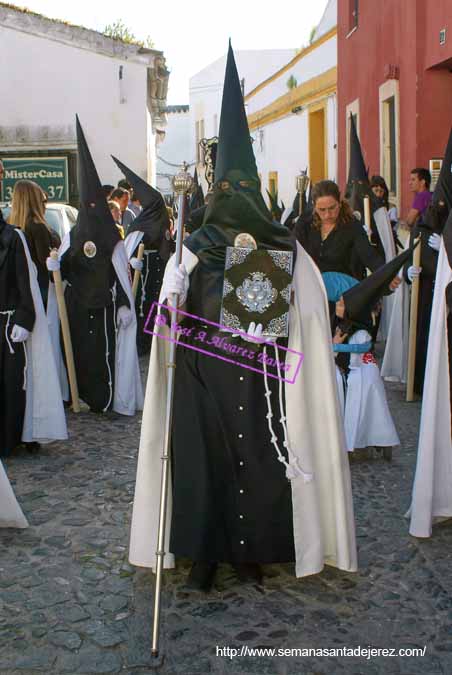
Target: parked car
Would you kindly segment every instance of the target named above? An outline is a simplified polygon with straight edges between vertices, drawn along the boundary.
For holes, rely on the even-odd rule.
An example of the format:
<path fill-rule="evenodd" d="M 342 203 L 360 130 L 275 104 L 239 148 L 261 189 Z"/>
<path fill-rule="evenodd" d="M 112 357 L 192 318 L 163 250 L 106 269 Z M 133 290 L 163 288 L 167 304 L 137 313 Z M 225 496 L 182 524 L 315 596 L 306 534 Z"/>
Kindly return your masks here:
<path fill-rule="evenodd" d="M 58 234 L 62 240 L 69 231 L 75 225 L 78 213 L 77 209 L 67 204 L 57 203 L 46 203 L 45 217 L 46 221 L 50 228 Z M 10 204 L 5 205 L 0 204 L 4 219 L 7 220 L 11 210 Z"/>

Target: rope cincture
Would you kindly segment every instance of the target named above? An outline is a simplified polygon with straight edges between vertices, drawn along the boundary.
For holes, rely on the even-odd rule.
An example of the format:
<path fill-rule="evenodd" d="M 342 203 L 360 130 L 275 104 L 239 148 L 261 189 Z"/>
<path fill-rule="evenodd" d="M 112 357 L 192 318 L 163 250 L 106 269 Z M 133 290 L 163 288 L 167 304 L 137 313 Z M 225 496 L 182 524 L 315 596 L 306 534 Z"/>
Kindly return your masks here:
<path fill-rule="evenodd" d="M 106 345 L 106 361 L 108 372 L 109 379 L 108 383 L 109 387 L 109 397 L 108 402 L 106 406 L 103 410 L 103 413 L 107 411 L 111 403 L 113 395 L 112 378 L 112 374 L 109 362 L 109 355 L 110 357 L 107 324 L 107 307 L 104 307 L 104 326 Z M 117 336 L 118 330 L 116 320 L 116 286 L 110 289 L 112 295 L 113 305 L 113 317 L 115 337 L 117 341 Z"/>
<path fill-rule="evenodd" d="M 146 298 L 146 289 L 147 281 L 149 276 L 150 268 L 149 260 L 149 256 L 151 252 L 150 250 L 145 250 L 144 255 L 146 258 L 146 271 L 143 280 L 143 273 L 140 277 L 141 289 L 140 312 L 140 317 L 143 318 L 144 316 L 144 305 Z"/>
<path fill-rule="evenodd" d="M 264 358 L 264 381 L 266 393 L 267 407 L 268 411 L 266 415 L 272 443 L 276 451 L 278 460 L 285 465 L 286 471 L 286 477 L 291 480 L 301 476 L 305 483 L 311 482 L 315 476 L 311 473 L 303 471 L 299 464 L 298 458 L 293 452 L 289 444 L 287 427 L 286 422 L 287 418 L 284 411 L 282 381 L 278 347 L 276 341 L 273 344 L 275 352 L 275 359 L 277 364 L 279 387 L 280 422 L 283 428 L 284 436 L 284 440 L 283 445 L 287 452 L 289 462 L 286 460 L 278 445 L 277 437 L 274 431 L 272 423 L 273 414 L 270 399 L 272 393 L 269 388 L 268 383 L 267 364 L 266 360 L 267 354 L 267 346 L 265 343 L 263 348 Z"/>
<path fill-rule="evenodd" d="M 4 311 L 0 311 L 0 315 L 3 315 L 7 316 L 7 320 L 5 330 L 5 338 L 8 345 L 9 350 L 11 355 L 15 354 L 15 352 L 10 341 L 9 334 L 8 336 L 8 331 L 10 324 L 11 318 L 15 311 L 16 310 L 6 310 Z"/>
<path fill-rule="evenodd" d="M 15 310 L 6 310 L 4 311 L 0 311 L 0 315 L 7 316 L 7 320 L 5 330 L 5 338 L 8 345 L 9 351 L 12 356 L 16 353 L 13 348 L 8 334 L 11 318 L 15 312 Z M 23 390 L 26 391 L 27 381 L 28 358 L 25 340 L 22 344 L 24 351 L 25 363 L 24 361 L 23 380 Z"/>
<path fill-rule="evenodd" d="M 28 358 L 25 340 L 22 344 L 24 351 L 24 355 L 25 359 L 23 376 L 24 378 L 23 386 L 23 390 L 26 391 L 27 385 L 27 379 L 28 359 Z"/>

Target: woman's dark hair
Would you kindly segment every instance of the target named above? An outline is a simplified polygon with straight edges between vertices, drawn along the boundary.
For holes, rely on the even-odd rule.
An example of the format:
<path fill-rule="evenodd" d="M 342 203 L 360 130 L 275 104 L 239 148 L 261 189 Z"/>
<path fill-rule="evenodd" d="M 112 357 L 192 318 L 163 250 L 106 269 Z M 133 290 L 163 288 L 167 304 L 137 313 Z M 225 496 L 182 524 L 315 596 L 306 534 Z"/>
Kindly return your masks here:
<path fill-rule="evenodd" d="M 376 175 L 371 177 L 370 186 L 371 188 L 376 187 L 381 187 L 384 191 L 383 202 L 385 207 L 389 210 L 389 190 L 385 180 L 382 176 Z"/>
<path fill-rule="evenodd" d="M 320 228 L 321 224 L 321 221 L 315 209 L 315 205 L 318 199 L 322 197 L 331 197 L 341 204 L 336 225 L 342 225 L 353 221 L 354 216 L 351 208 L 347 201 L 341 199 L 341 194 L 338 186 L 334 181 L 328 180 L 324 180 L 314 184 L 312 191 L 312 198 L 314 206 L 313 227 Z"/>

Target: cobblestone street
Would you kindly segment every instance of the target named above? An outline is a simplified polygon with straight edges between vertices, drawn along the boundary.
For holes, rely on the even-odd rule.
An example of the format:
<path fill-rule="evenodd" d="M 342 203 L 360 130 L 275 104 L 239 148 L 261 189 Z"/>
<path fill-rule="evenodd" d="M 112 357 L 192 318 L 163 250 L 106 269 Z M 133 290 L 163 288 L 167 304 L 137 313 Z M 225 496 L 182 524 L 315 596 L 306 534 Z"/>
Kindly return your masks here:
<path fill-rule="evenodd" d="M 357 459 L 351 463 L 358 542 L 359 573 L 346 574 L 330 568 L 315 577 L 296 580 L 292 566 L 267 566 L 264 588 L 237 585 L 230 569 L 223 568 L 213 593 L 207 596 L 183 589 L 188 563 L 165 575 L 162 635 L 163 661 L 155 671 L 150 664 L 152 577 L 146 570 L 136 571 L 126 562 L 140 420 L 112 414 L 102 417 L 87 413 L 69 416 L 70 442 L 49 446 L 36 455 L 19 454 L 4 463 L 31 527 L 25 531 L 0 531 L 0 673 L 152 673 L 216 673 L 295 674 L 378 673 L 406 675 L 452 673 L 452 523 L 437 527 L 431 540 L 411 539 L 404 514 L 409 505 L 414 468 L 420 404 L 405 404 L 401 387 L 390 386 L 390 402 L 403 447 L 395 451 L 392 464 L 379 457 Z M 233 659 L 216 655 L 216 647 L 241 646 L 285 648 L 378 646 L 382 648 L 427 647 L 425 657 L 350 658 L 240 657 Z"/>

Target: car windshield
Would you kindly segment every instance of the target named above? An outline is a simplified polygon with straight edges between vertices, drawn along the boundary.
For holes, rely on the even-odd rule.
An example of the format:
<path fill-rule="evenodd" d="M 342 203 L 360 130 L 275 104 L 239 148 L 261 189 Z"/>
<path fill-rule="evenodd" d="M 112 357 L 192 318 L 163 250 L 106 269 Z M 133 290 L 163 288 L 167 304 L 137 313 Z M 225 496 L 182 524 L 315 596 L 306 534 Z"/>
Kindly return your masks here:
<path fill-rule="evenodd" d="M 46 208 L 45 214 L 45 218 L 47 223 L 49 227 L 59 235 L 61 240 L 64 236 L 64 231 L 61 214 L 55 209 Z"/>
<path fill-rule="evenodd" d="M 76 223 L 77 217 L 78 212 L 73 208 L 70 206 L 66 206 L 65 211 L 69 221 L 71 229 Z"/>

